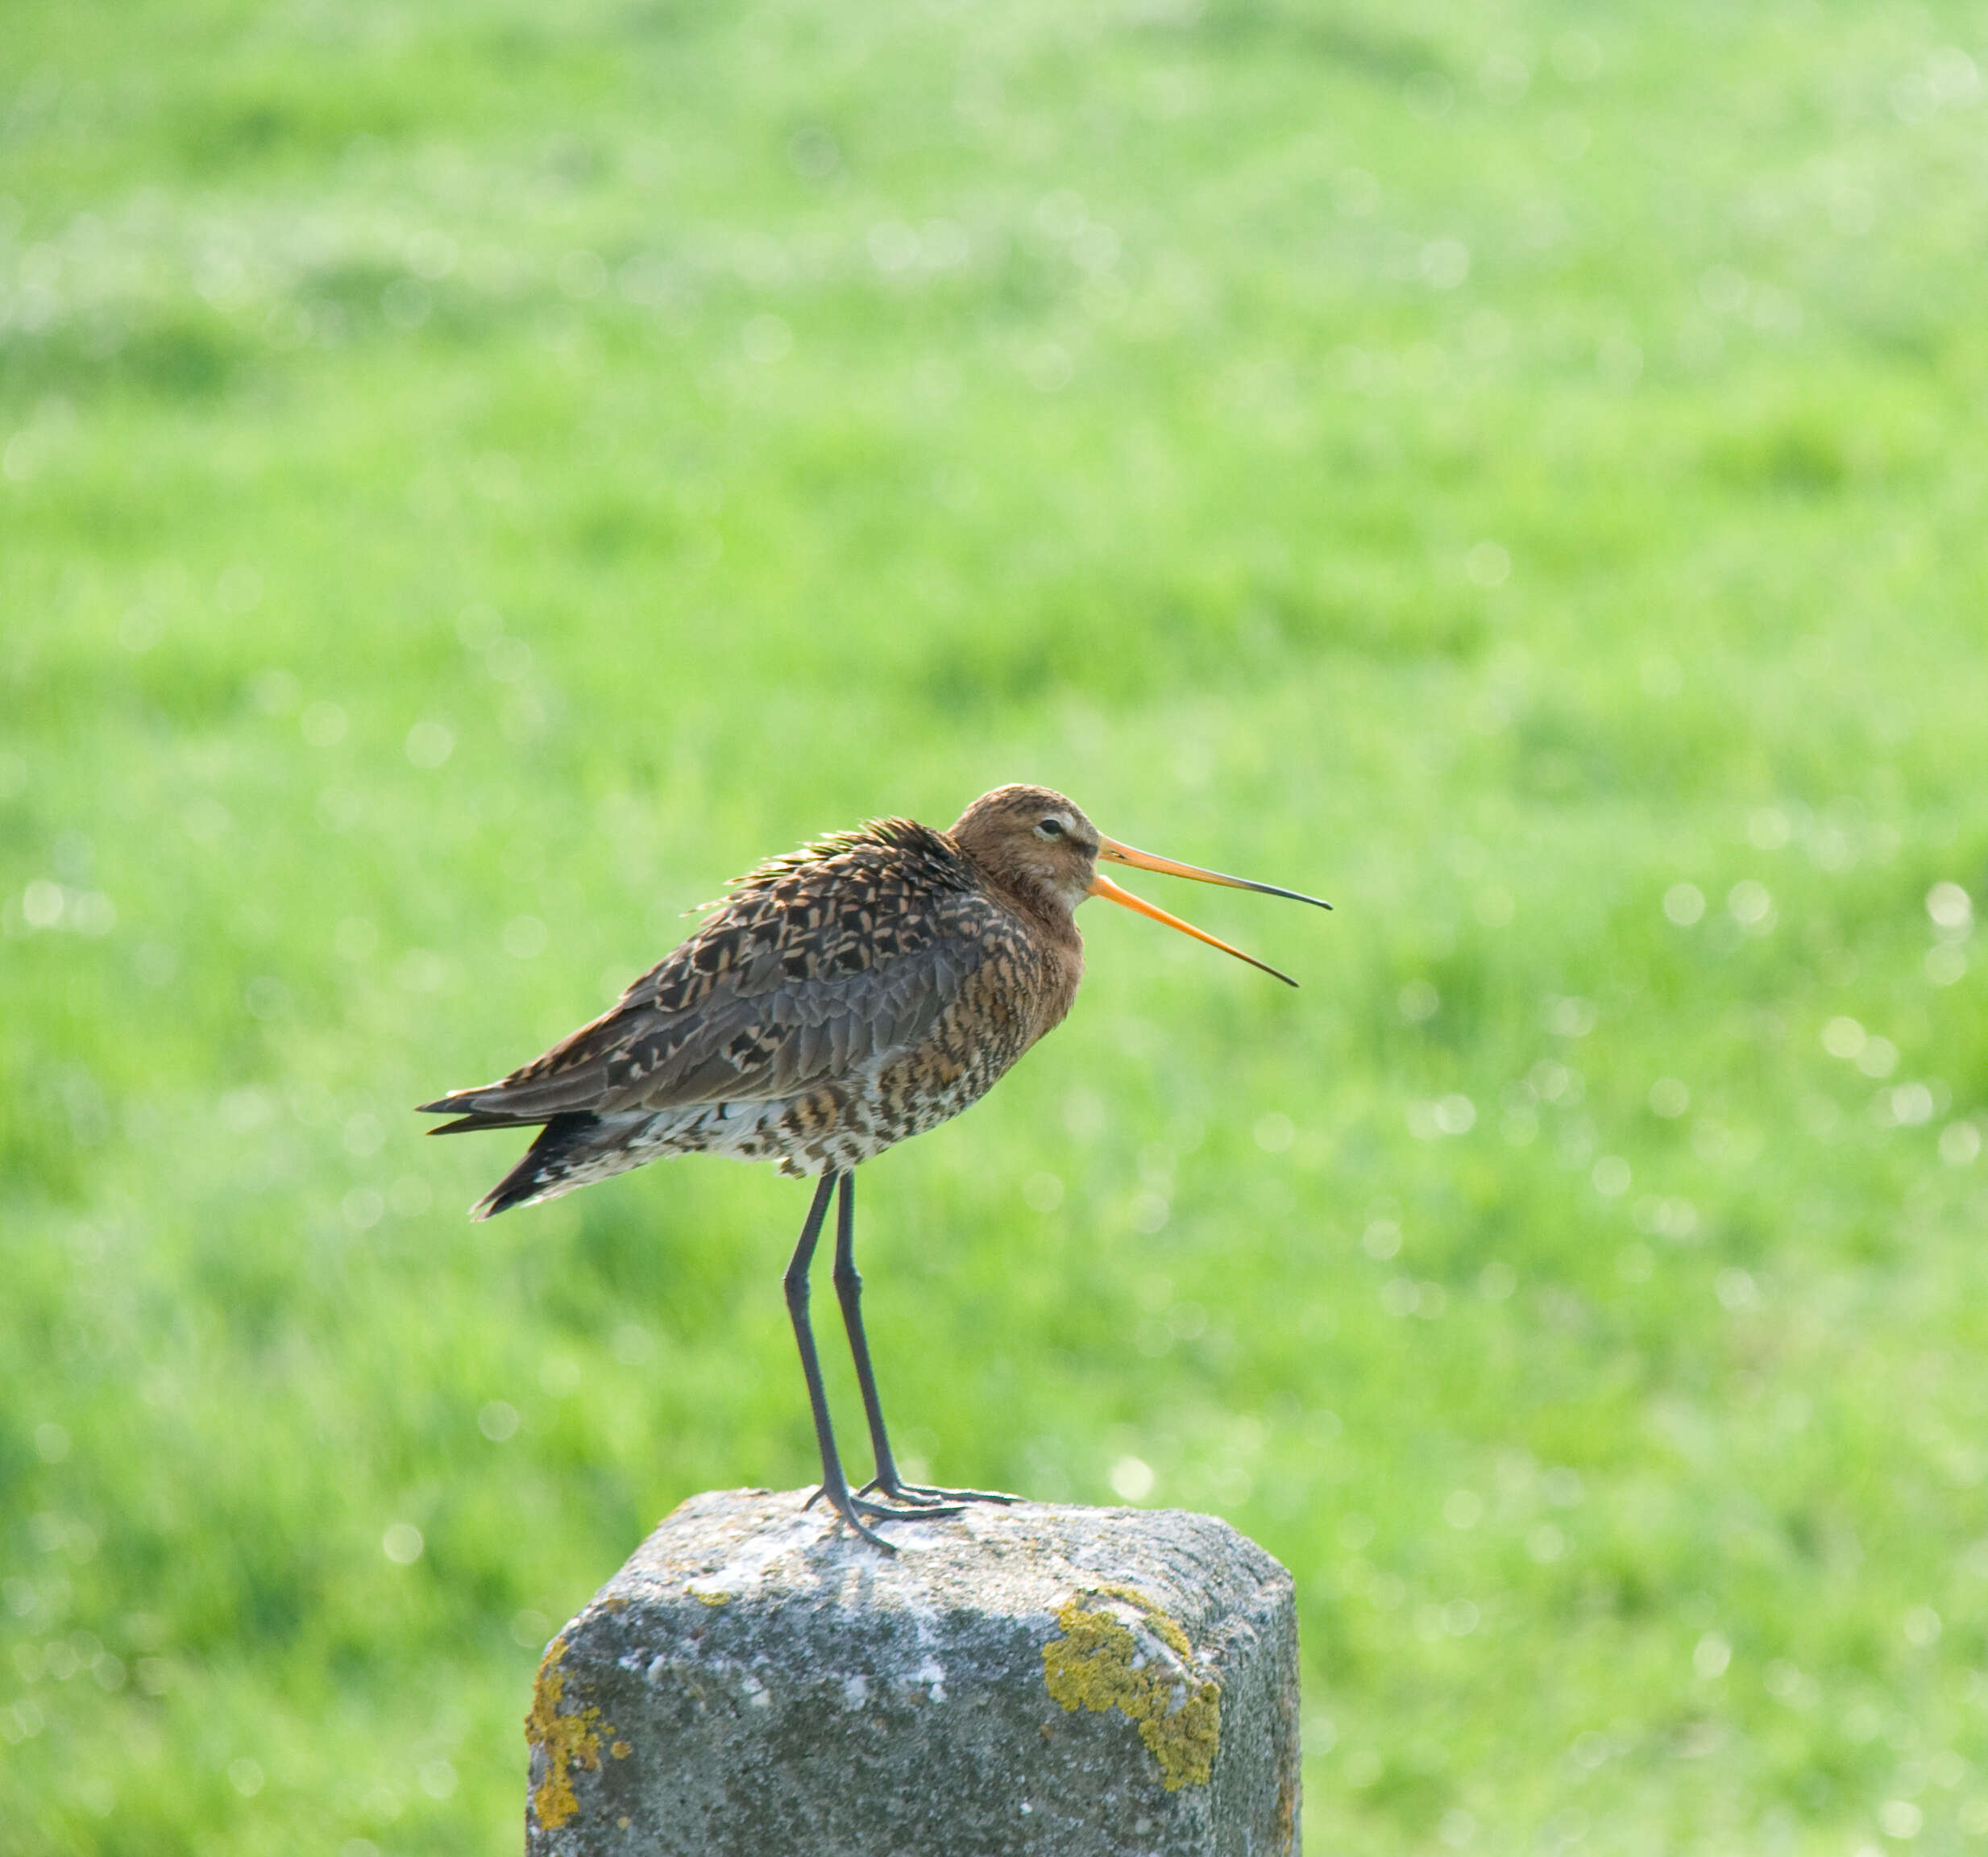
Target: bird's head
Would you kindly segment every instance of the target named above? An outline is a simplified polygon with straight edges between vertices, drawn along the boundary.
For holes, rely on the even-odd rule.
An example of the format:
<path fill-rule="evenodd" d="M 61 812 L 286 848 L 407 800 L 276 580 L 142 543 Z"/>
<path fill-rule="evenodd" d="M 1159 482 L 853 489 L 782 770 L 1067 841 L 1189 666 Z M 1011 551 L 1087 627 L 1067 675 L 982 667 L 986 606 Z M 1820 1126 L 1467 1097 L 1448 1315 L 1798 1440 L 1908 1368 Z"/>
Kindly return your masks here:
<path fill-rule="evenodd" d="M 1089 891 L 1104 841 L 1095 826 L 1073 801 L 1049 788 L 1027 785 L 1011 785 L 995 789 L 973 802 L 952 827 L 950 834 L 963 851 L 998 883 L 1063 914 L 1073 911 Z"/>
<path fill-rule="evenodd" d="M 1011 784 L 987 792 L 968 807 L 949 833 L 963 851 L 1001 887 L 1019 895 L 1051 915 L 1069 916 L 1088 895 L 1099 895 L 1169 925 L 1295 985 L 1289 977 L 1125 891 L 1098 870 L 1101 861 L 1113 862 L 1215 884 L 1276 895 L 1329 908 L 1331 905 L 1297 892 L 1226 875 L 1148 854 L 1103 836 L 1073 802 L 1051 788 Z"/>

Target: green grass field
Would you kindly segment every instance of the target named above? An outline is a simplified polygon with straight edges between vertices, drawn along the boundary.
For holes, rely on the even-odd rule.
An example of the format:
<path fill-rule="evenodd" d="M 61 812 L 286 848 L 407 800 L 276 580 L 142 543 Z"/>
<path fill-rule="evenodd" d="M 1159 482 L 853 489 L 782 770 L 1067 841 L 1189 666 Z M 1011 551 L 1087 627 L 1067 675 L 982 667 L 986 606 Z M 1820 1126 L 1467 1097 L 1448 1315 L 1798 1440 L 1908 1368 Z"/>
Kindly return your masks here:
<path fill-rule="evenodd" d="M 1131 843 L 1330 896 L 1336 915 L 1145 879 L 1138 888 L 1301 976 L 1298 994 L 1119 912 L 1085 911 L 1093 971 L 1071 1021 L 972 1114 L 864 1170 L 864 1262 L 886 1402 L 932 1473 L 1054 1498 L 1213 1509 L 1293 1568 L 1305 1636 L 1308 1847 L 1314 1852 L 1944 1854 L 1988 1842 L 1988 19 L 1975 5 L 1359 6 L 1243 0 L 695 9 L 665 0 L 15 3 L 0 48 L 0 1846 L 29 1853 L 474 1853 L 515 1847 L 529 1678 L 542 1643 L 683 1495 L 809 1477 L 813 1447 L 777 1282 L 807 1196 L 766 1169 L 682 1161 L 476 1228 L 463 1214 L 522 1144 L 423 1141 L 412 1104 L 531 1057 L 666 950 L 728 874 L 817 830 L 894 811 L 940 823 L 1001 780 L 1053 783 Z"/>

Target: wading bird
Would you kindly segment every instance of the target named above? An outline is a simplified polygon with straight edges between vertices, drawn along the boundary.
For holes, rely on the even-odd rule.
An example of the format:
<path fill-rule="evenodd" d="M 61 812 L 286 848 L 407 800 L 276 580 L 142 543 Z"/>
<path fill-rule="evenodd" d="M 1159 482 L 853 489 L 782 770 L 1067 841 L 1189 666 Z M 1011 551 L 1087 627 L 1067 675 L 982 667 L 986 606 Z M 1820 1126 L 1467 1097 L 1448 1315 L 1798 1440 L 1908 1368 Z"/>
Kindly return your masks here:
<path fill-rule="evenodd" d="M 1123 890 L 1097 869 L 1101 860 L 1330 907 L 1317 899 L 1148 854 L 1103 837 L 1069 799 L 1041 787 L 1010 785 L 983 795 L 944 833 L 901 818 L 877 820 L 768 861 L 733 883 L 695 933 L 629 988 L 616 1005 L 500 1082 L 453 1092 L 421 1109 L 457 1116 L 431 1133 L 535 1126 L 541 1131 L 518 1165 L 472 1210 L 478 1219 L 554 1197 L 661 1157 L 700 1152 L 777 1161 L 782 1174 L 820 1180 L 783 1282 L 822 1459 L 822 1495 L 856 1533 L 890 1552 L 868 1523 L 956 1513 L 964 1501 L 1012 1501 L 994 1493 L 919 1487 L 901 1479 L 887 1438 L 864 1332 L 853 1253 L 853 1169 L 861 1162 L 958 1113 L 979 1098 L 1069 1010 L 1082 972 L 1082 943 L 1073 914 L 1089 895 L 1102 896 L 1217 947 L 1294 986 L 1289 977 Z M 840 1193 L 833 1276 L 868 1423 L 876 1474 L 852 1493 L 838 1457 L 808 1315 L 808 1273 L 832 1194 Z"/>

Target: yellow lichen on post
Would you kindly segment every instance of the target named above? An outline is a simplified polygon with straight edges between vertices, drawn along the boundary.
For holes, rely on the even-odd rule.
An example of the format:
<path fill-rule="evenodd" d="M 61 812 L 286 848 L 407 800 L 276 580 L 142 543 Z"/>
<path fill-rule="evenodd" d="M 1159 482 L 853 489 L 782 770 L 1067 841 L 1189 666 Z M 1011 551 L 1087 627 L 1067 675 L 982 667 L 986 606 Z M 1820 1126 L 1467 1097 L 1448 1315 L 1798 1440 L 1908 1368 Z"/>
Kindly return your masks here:
<path fill-rule="evenodd" d="M 1112 1585 L 1094 1589 L 1098 1596 L 1120 1599 L 1139 1610 L 1169 1647 L 1185 1660 L 1192 1657 L 1192 1647 L 1183 1628 L 1147 1595 L 1128 1585 Z"/>
<path fill-rule="evenodd" d="M 1060 1610 L 1056 1618 L 1065 1635 L 1043 1647 L 1046 1685 L 1052 1698 L 1070 1712 L 1081 1706 L 1101 1713 L 1115 1707 L 1136 1721 L 1143 1719 L 1148 1705 L 1151 1682 L 1147 1674 L 1131 1667 L 1136 1643 L 1130 1630 L 1107 1611 L 1085 1611 L 1074 1597 Z"/>
<path fill-rule="evenodd" d="M 1197 1687 L 1191 1688 L 1179 1709 L 1149 1716 L 1138 1724 L 1141 1739 L 1160 1764 L 1168 1790 L 1177 1790 L 1181 1784 L 1208 1784 L 1220 1741 L 1220 1687 L 1213 1680 L 1205 1680 Z"/>
<path fill-rule="evenodd" d="M 540 1824 L 548 1830 L 558 1830 L 575 1814 L 579 1809 L 571 1776 L 574 1766 L 596 1770 L 600 1765 L 600 1710 L 593 1705 L 562 1714 L 558 1708 L 564 1694 L 565 1673 L 558 1666 L 567 1647 L 563 1638 L 554 1640 L 537 1673 L 531 1710 L 524 1720 L 528 1743 L 545 1751 L 546 1775 L 533 1794 L 533 1805 Z"/>
<path fill-rule="evenodd" d="M 1099 1713 L 1115 1708 L 1136 1724 L 1142 1742 L 1159 1763 L 1166 1789 L 1209 1783 L 1220 1741 L 1220 1685 L 1196 1668 L 1187 1637 L 1178 1624 L 1142 1595 L 1127 1589 L 1109 1588 L 1097 1594 L 1134 1606 L 1180 1661 L 1177 1670 L 1167 1659 L 1142 1656 L 1135 1631 L 1107 1610 L 1087 1610 L 1073 1597 L 1056 1614 L 1064 1635 L 1042 1647 L 1046 1685 L 1052 1698 L 1069 1712 L 1081 1707 Z M 1177 1691 L 1184 1692 L 1178 1706 L 1174 1705 Z"/>

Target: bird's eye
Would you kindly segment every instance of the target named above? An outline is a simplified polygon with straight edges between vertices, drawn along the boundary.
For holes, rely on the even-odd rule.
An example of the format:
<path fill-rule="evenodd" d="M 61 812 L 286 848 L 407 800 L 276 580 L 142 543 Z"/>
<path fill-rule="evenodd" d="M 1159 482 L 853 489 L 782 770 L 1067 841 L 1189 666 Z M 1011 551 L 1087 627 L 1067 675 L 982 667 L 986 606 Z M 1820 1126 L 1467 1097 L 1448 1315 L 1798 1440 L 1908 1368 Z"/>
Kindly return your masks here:
<path fill-rule="evenodd" d="M 1065 827 L 1059 819 L 1052 816 L 1043 819 L 1036 829 L 1038 835 L 1046 839 L 1054 839 L 1065 835 Z"/>

